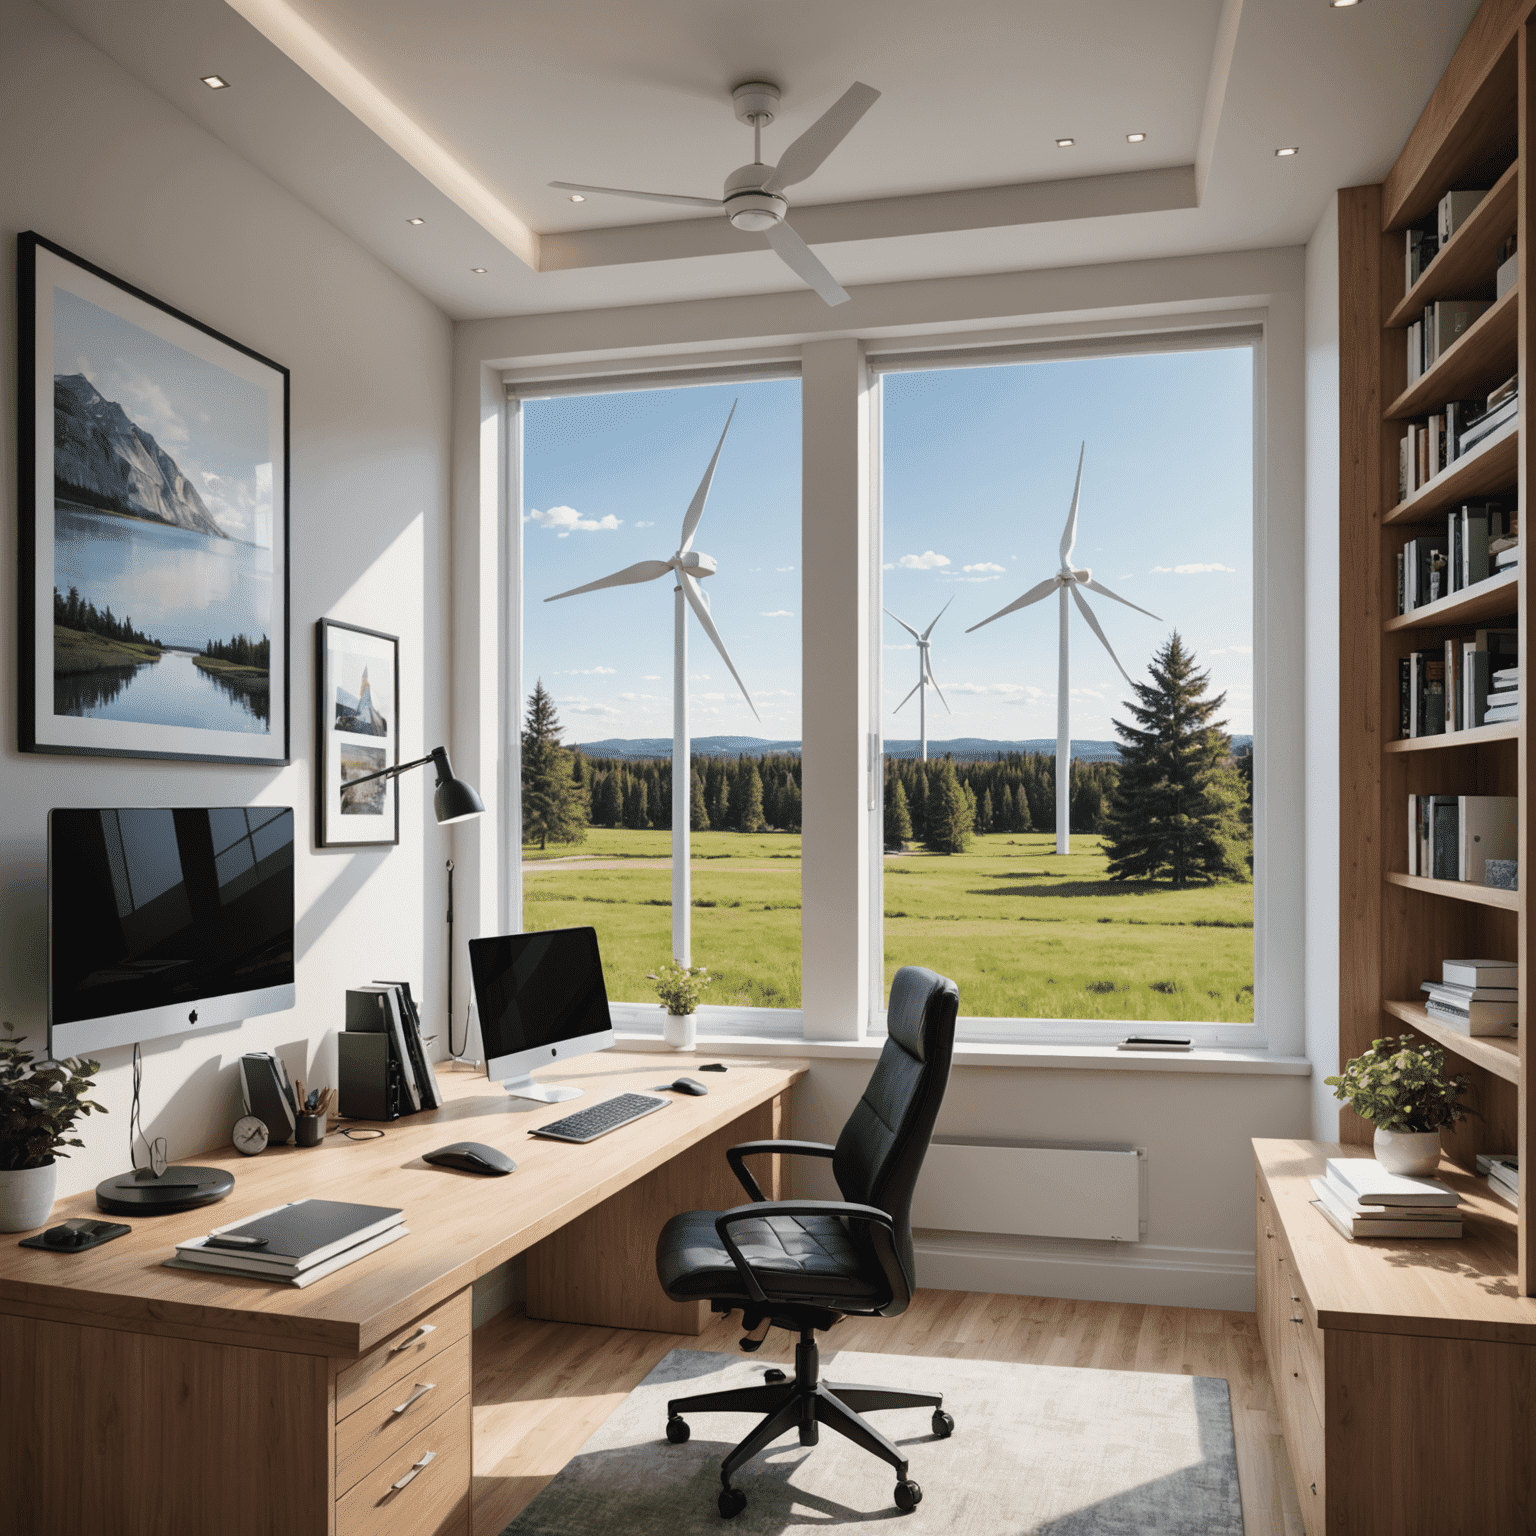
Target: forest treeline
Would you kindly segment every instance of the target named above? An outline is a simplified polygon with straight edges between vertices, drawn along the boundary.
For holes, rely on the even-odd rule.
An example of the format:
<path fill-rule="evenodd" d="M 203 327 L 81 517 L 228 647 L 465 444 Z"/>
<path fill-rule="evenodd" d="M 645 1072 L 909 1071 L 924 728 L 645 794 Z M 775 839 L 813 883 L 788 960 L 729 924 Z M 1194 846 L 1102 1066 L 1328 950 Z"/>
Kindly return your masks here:
<path fill-rule="evenodd" d="M 223 661 L 240 666 L 263 670 L 270 670 L 270 640 L 266 635 L 255 641 L 241 633 L 225 641 L 206 641 L 203 653 L 204 657 Z"/>
<path fill-rule="evenodd" d="M 96 634 L 110 639 L 158 648 L 160 642 L 134 627 L 131 617 L 116 618 L 109 606 L 99 611 L 93 603 L 83 599 L 77 587 L 71 585 L 67 597 L 54 587 L 54 624 L 77 631 Z"/>

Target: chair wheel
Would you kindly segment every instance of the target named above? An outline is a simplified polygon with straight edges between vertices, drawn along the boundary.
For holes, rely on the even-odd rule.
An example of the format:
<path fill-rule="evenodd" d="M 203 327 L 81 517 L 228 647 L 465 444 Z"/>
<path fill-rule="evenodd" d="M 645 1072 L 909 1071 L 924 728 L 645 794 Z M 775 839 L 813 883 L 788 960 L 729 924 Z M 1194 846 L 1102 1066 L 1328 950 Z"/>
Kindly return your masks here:
<path fill-rule="evenodd" d="M 894 1496 L 897 1507 L 904 1513 L 911 1513 L 922 1500 L 922 1492 L 919 1484 L 911 1480 L 902 1480 L 896 1484 Z"/>
<path fill-rule="evenodd" d="M 723 1518 L 732 1519 L 743 1511 L 747 1503 L 746 1495 L 737 1488 L 723 1488 L 718 1499 L 719 1512 Z"/>
<path fill-rule="evenodd" d="M 947 1438 L 954 1432 L 955 1422 L 950 1414 L 941 1409 L 936 1409 L 932 1416 L 932 1433 L 941 1438 Z"/>
<path fill-rule="evenodd" d="M 769 1384 L 783 1383 L 787 1379 L 786 1374 L 781 1368 L 768 1368 L 764 1374 L 765 1382 Z"/>
<path fill-rule="evenodd" d="M 682 1444 L 689 1440 L 691 1432 L 689 1424 L 680 1417 L 671 1417 L 666 1423 L 666 1435 L 669 1442 L 673 1444 Z"/>

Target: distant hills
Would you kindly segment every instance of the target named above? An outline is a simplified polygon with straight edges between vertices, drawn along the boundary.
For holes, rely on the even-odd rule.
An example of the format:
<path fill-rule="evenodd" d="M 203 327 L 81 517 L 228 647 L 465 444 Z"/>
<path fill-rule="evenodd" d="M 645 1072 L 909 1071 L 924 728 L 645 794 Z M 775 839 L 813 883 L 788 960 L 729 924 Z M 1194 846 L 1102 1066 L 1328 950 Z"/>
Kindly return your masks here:
<path fill-rule="evenodd" d="M 1056 739 L 1002 740 L 959 738 L 945 741 L 929 740 L 929 759 L 950 754 L 958 760 L 992 760 L 1011 753 L 1055 755 Z M 729 757 L 739 756 L 800 755 L 801 741 L 775 741 L 745 736 L 696 737 L 690 745 L 695 755 Z M 613 739 L 577 744 L 586 756 L 635 760 L 671 758 L 672 738 Z M 1072 740 L 1071 757 L 1084 761 L 1118 761 L 1121 753 L 1117 742 L 1098 740 Z M 898 758 L 916 758 L 920 749 L 918 740 L 887 740 L 884 744 L 887 756 Z M 1235 752 L 1251 746 L 1251 735 L 1235 735 L 1231 738 Z"/>

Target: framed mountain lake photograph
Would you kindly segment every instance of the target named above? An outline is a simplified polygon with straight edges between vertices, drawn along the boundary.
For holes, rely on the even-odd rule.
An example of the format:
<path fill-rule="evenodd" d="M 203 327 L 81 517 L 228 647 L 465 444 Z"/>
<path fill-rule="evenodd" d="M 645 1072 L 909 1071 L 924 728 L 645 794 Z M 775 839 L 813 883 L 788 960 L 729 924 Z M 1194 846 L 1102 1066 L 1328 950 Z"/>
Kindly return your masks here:
<path fill-rule="evenodd" d="M 395 845 L 400 840 L 396 778 L 373 779 L 353 787 L 353 781 L 399 764 L 399 637 L 329 619 L 317 621 L 318 741 L 317 761 L 318 787 L 317 845 L 326 847 Z"/>
<path fill-rule="evenodd" d="M 288 554 L 288 370 L 34 233 L 18 236 L 19 434 L 19 746 L 23 751 L 277 765 L 289 757 Z"/>

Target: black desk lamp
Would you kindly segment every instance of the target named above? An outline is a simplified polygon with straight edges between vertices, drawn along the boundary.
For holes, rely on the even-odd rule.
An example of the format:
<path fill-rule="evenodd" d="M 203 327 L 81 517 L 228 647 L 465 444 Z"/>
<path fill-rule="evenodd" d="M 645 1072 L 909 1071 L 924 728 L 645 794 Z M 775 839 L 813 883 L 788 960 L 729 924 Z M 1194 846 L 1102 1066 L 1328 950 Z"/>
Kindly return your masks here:
<path fill-rule="evenodd" d="M 435 817 L 439 824 L 450 824 L 473 818 L 483 813 L 484 805 L 476 790 L 466 782 L 454 776 L 446 749 L 440 746 L 425 757 L 348 780 L 342 786 L 342 790 L 377 779 L 398 777 L 402 773 L 431 762 L 436 766 L 437 784 L 434 802 Z"/>

